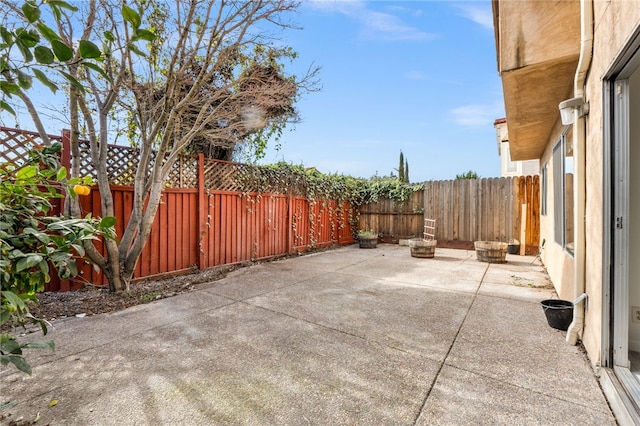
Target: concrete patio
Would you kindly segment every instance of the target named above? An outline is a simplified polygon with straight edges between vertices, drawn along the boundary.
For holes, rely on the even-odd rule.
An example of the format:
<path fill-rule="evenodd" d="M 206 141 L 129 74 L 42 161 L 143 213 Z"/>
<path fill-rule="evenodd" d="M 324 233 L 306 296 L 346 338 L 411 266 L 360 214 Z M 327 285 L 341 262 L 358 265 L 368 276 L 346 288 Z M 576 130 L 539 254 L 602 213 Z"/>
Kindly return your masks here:
<path fill-rule="evenodd" d="M 16 399 L 16 404 L 2 411 L 7 420 L 40 418 L 38 425 L 340 425 L 597 425 L 616 424 L 587 359 L 579 348 L 565 344 L 564 333 L 548 326 L 539 301 L 556 296 L 543 268 L 535 257 L 508 255 L 506 265 L 479 263 L 473 251 L 437 249 L 435 259 L 412 258 L 407 247 L 383 244 L 370 251 L 353 246 L 239 269 L 220 281 L 198 286 L 194 291 L 115 313 L 57 321 L 50 335 L 56 344 L 56 352 L 30 351 L 29 358 L 34 370 L 31 378 L 13 369 L 0 369 L 0 403 Z"/>

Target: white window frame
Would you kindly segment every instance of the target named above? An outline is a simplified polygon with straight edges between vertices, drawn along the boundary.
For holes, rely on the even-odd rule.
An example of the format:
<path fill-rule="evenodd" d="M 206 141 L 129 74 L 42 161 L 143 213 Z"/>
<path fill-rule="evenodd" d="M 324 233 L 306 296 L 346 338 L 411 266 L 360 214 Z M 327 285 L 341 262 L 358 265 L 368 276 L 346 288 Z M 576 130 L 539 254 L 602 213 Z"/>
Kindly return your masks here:
<path fill-rule="evenodd" d="M 566 178 L 565 173 L 567 135 L 572 129 L 572 125 L 565 127 L 560 138 L 554 147 L 552 152 L 553 180 L 553 189 L 554 205 L 553 210 L 554 226 L 554 241 L 558 244 L 570 254 L 573 255 L 573 250 L 567 247 L 567 219 L 572 220 L 574 217 L 566 218 L 566 212 L 567 203 L 566 196 Z"/>

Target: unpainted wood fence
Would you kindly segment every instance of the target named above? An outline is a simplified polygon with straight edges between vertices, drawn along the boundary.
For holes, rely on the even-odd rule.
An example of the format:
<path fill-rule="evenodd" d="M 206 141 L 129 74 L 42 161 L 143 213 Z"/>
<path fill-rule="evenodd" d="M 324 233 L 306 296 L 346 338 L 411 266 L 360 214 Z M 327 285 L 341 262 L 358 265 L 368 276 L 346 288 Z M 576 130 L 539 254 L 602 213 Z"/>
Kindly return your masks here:
<path fill-rule="evenodd" d="M 473 242 L 482 240 L 507 242 L 514 238 L 520 242 L 522 250 L 528 254 L 537 254 L 539 247 L 540 224 L 539 219 L 540 197 L 539 176 L 528 176 L 524 177 L 492 178 L 470 180 L 429 181 L 424 183 L 424 190 L 416 192 L 409 201 L 397 204 L 390 200 L 381 200 L 377 203 L 362 206 L 360 210 L 359 229 L 374 230 L 392 240 L 403 237 L 413 237 L 422 236 L 424 218 L 436 219 L 436 237 L 439 247 L 473 248 Z"/>

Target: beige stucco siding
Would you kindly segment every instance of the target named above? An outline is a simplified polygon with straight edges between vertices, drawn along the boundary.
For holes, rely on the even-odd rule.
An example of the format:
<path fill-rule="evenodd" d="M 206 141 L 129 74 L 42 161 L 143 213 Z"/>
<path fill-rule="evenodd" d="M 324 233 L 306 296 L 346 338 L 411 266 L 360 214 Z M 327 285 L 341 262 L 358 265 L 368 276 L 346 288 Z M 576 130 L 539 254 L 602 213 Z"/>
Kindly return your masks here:
<path fill-rule="evenodd" d="M 587 182 L 585 220 L 586 228 L 586 256 L 585 269 L 586 291 L 589 296 L 589 308 L 585 320 L 585 328 L 582 340 L 593 363 L 598 364 L 600 360 L 602 329 L 603 262 L 603 183 L 604 179 L 603 148 L 603 78 L 637 27 L 640 23 L 640 1 L 605 1 L 595 0 L 594 5 L 594 55 L 588 77 L 586 95 L 590 105 L 590 111 L 587 122 L 586 159 L 586 176 Z"/>

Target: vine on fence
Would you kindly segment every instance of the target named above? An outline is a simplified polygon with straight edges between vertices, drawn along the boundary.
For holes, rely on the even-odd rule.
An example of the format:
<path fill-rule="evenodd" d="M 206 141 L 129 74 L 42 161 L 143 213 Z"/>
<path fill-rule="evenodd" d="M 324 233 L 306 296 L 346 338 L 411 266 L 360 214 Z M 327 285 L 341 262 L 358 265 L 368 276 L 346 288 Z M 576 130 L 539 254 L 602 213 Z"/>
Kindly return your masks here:
<path fill-rule="evenodd" d="M 298 195 L 306 198 L 310 201 L 309 220 L 309 235 L 312 247 L 316 241 L 316 219 L 313 206 L 321 200 L 335 200 L 337 204 L 337 209 L 328 206 L 329 214 L 337 214 L 338 220 L 338 226 L 343 230 L 348 224 L 354 235 L 356 231 L 359 217 L 359 209 L 363 204 L 374 203 L 383 198 L 389 199 L 399 204 L 408 201 L 415 192 L 423 190 L 424 186 L 420 184 L 412 184 L 401 182 L 396 179 L 375 177 L 370 179 L 357 178 L 340 174 L 324 174 L 314 168 L 306 168 L 302 165 L 295 165 L 284 162 L 269 165 L 245 165 L 242 172 L 235 176 L 238 185 L 244 189 L 241 195 L 250 197 L 249 192 L 271 192 Z M 345 212 L 343 206 L 345 202 L 349 204 L 348 219 L 349 223 L 345 223 Z M 332 234 L 336 233 L 333 228 Z"/>

